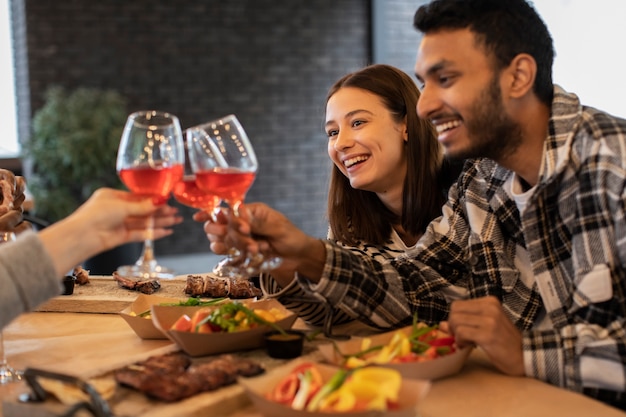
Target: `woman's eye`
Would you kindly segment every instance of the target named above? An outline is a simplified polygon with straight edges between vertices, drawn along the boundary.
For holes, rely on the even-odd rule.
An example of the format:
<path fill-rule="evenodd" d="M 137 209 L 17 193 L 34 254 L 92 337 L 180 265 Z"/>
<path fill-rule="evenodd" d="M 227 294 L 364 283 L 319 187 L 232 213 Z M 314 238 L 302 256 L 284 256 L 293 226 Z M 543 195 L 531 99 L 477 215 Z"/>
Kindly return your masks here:
<path fill-rule="evenodd" d="M 338 130 L 330 130 L 326 132 L 328 133 L 327 134 L 328 138 L 332 138 L 338 134 Z"/>
<path fill-rule="evenodd" d="M 353 127 L 357 127 L 365 123 L 365 121 L 361 120 L 355 120 L 352 124 Z"/>

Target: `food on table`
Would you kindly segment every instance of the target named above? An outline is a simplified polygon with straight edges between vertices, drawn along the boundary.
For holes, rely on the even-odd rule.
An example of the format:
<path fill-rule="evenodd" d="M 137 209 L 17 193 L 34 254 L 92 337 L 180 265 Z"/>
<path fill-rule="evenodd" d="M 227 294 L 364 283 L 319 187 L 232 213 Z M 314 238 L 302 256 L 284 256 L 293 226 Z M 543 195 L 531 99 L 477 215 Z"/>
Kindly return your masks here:
<path fill-rule="evenodd" d="M 234 299 L 238 299 L 258 297 L 262 296 L 262 291 L 258 288 L 250 281 L 246 279 L 226 278 L 220 278 L 204 275 L 188 275 L 184 292 L 188 295 L 194 297 L 207 297 L 211 298 L 222 297 L 228 297 Z"/>
<path fill-rule="evenodd" d="M 127 278 L 122 276 L 115 271 L 112 273 L 114 280 L 118 281 L 118 286 L 125 289 L 136 291 L 146 294 L 152 294 L 160 289 L 161 285 L 158 279 L 135 280 L 131 278 Z"/>
<path fill-rule="evenodd" d="M 239 302 L 230 302 L 215 308 L 208 307 L 197 310 L 192 317 L 184 314 L 171 326 L 171 330 L 187 332 L 205 333 L 224 332 L 234 332 L 248 330 L 255 328 L 261 325 L 267 325 L 274 327 L 274 323 L 286 317 L 286 313 L 276 308 L 272 308 L 268 310 L 247 307 Z"/>
<path fill-rule="evenodd" d="M 314 363 L 306 362 L 296 367 L 266 394 L 266 398 L 298 410 L 329 412 L 351 412 L 371 410 L 384 411 L 398 409 L 398 400 L 402 379 L 398 371 L 386 368 L 372 367 L 361 368 L 353 370 L 343 368 L 338 370 L 328 381 L 323 381 L 321 374 Z"/>
<path fill-rule="evenodd" d="M 413 362 L 420 362 L 435 359 L 456 352 L 455 338 L 439 330 L 437 326 L 428 326 L 422 323 L 413 326 L 411 333 L 407 334 L 401 331 L 397 331 L 386 345 L 371 346 L 371 339 L 367 338 L 363 339 L 360 351 L 346 356 L 343 365 L 349 368 L 355 368 L 373 364 L 379 364 Z"/>
<path fill-rule="evenodd" d="M 83 269 L 82 266 L 78 265 L 73 269 L 72 276 L 76 277 L 76 282 L 74 282 L 78 285 L 84 285 L 89 283 L 90 282 L 89 277 L 89 272 L 91 271 Z"/>
<path fill-rule="evenodd" d="M 226 300 L 226 298 L 218 298 L 210 300 L 201 300 L 195 297 L 191 297 L 184 301 L 165 303 L 158 303 L 158 305 L 163 306 L 212 306 L 220 303 Z M 146 318 L 147 319 L 151 319 L 151 309 L 149 309 L 138 313 L 134 311 L 129 312 L 130 316 Z"/>
<path fill-rule="evenodd" d="M 182 353 L 176 353 L 152 357 L 144 361 L 138 362 L 115 371 L 115 379 L 119 384 L 133 388 L 145 394 L 150 397 L 169 402 L 177 401 L 192 396 L 201 392 L 212 391 L 235 382 L 238 376 L 254 376 L 264 372 L 262 366 L 251 360 L 230 355 L 223 355 L 213 358 L 206 362 L 193 363 L 189 357 Z"/>

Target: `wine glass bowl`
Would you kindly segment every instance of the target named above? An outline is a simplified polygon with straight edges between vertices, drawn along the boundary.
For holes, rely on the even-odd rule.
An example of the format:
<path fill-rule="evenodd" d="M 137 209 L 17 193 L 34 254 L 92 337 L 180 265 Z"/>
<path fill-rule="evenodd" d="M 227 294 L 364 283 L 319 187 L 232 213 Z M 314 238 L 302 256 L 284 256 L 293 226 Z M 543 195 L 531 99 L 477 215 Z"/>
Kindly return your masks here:
<path fill-rule="evenodd" d="M 211 213 L 219 204 L 220 200 L 216 195 L 206 192 L 197 186 L 195 175 L 185 175 L 174 187 L 172 193 L 175 199 L 180 203 L 187 206 Z"/>
<path fill-rule="evenodd" d="M 197 186 L 206 192 L 214 194 L 224 201 L 232 208 L 236 210 L 245 198 L 247 192 L 254 181 L 258 165 L 255 153 L 247 136 L 236 116 L 230 115 L 220 119 L 188 129 L 186 138 L 191 166 L 195 173 Z"/>
<path fill-rule="evenodd" d="M 184 164 L 184 150 L 182 132 L 178 118 L 174 115 L 166 112 L 150 110 L 136 112 L 129 115 L 121 139 L 117 157 L 116 168 L 121 180 L 133 194 L 152 198 L 155 204 L 164 204 L 169 198 L 171 192 L 183 176 Z M 134 265 L 122 266 L 118 267 L 117 273 L 125 277 L 142 280 L 162 278 L 169 279 L 174 277 L 174 272 L 157 264 L 154 254 L 153 243 L 153 225 L 154 219 L 150 218 L 146 227 L 146 237 L 144 243 L 144 249 L 140 257 Z"/>
<path fill-rule="evenodd" d="M 172 193 L 175 199 L 180 203 L 186 206 L 212 213 L 220 203 L 220 199 L 213 193 L 207 192 L 199 187 L 196 181 L 196 176 L 191 166 L 188 149 L 187 140 L 184 144 L 185 157 L 184 175 L 180 181 L 175 185 Z M 184 134 L 189 135 L 191 131 L 187 130 Z"/>
<path fill-rule="evenodd" d="M 217 196 L 233 210 L 234 215 L 239 216 L 239 209 L 255 179 L 258 167 L 256 155 L 246 133 L 236 116 L 232 114 L 213 121 L 188 129 L 186 138 L 190 164 L 196 176 L 196 182 L 199 188 Z M 224 277 L 247 278 L 263 269 L 277 266 L 278 258 L 272 258 L 271 263 L 266 263 L 264 257 L 260 254 L 254 257 L 242 254 L 233 248 L 230 252 L 230 256 L 219 262 L 213 271 L 216 275 Z"/>
<path fill-rule="evenodd" d="M 248 190 L 254 181 L 255 177 L 255 172 L 243 172 L 233 168 L 216 168 L 212 170 L 199 172 L 196 175 L 196 182 L 201 190 L 210 190 L 223 200 L 238 213 L 238 208 L 242 203 Z"/>

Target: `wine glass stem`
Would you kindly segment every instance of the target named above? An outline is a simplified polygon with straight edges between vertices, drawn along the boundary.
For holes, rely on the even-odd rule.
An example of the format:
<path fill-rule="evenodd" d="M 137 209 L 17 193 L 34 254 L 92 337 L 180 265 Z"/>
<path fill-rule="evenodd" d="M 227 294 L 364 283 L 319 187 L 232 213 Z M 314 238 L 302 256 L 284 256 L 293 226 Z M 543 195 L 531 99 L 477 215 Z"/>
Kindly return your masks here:
<path fill-rule="evenodd" d="M 152 216 L 148 218 L 146 226 L 146 237 L 144 241 L 144 245 L 142 253 L 137 263 L 139 265 L 143 265 L 145 267 L 151 266 L 156 263 L 154 255 L 154 217 Z"/>
<path fill-rule="evenodd" d="M 4 346 L 4 342 L 3 333 L 0 329 L 0 367 L 4 369 L 7 365 L 7 361 Z"/>
<path fill-rule="evenodd" d="M 233 211 L 233 212 L 236 217 L 240 217 L 240 209 L 243 204 L 243 201 L 239 200 L 237 200 L 231 203 L 231 204 Z"/>

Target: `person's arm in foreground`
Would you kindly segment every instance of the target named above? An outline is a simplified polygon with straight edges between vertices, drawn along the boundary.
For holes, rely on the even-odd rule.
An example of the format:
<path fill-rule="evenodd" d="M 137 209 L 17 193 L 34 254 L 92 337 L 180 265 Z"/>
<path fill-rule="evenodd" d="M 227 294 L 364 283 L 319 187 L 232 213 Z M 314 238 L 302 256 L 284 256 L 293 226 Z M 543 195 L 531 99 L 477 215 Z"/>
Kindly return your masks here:
<path fill-rule="evenodd" d="M 124 243 L 143 240 L 146 220 L 151 215 L 155 215 L 154 239 L 162 238 L 172 233 L 170 227 L 181 222 L 175 208 L 167 206 L 156 207 L 149 199 L 138 199 L 128 192 L 110 189 L 100 189 L 94 193 L 90 199 L 69 216 L 37 233 L 31 231 L 21 234 L 16 242 L 3 245 L 0 249 L 0 326 L 4 326 L 21 313 L 34 309 L 38 305 L 61 292 L 61 278 L 75 266 L 91 256 Z"/>

